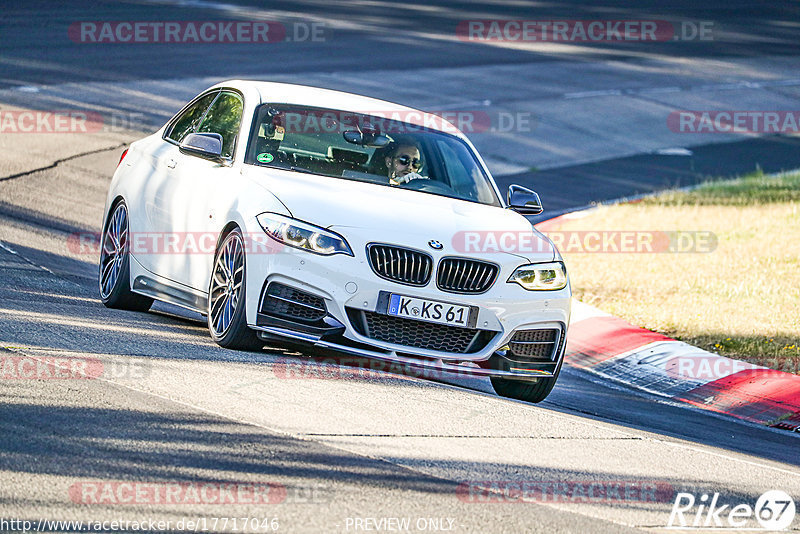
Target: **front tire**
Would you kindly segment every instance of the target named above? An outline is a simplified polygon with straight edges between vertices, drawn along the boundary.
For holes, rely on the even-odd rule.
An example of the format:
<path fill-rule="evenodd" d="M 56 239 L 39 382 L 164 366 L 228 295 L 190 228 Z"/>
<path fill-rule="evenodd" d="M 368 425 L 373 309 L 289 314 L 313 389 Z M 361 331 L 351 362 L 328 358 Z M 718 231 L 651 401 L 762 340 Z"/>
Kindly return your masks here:
<path fill-rule="evenodd" d="M 492 385 L 496 393 L 501 396 L 533 403 L 538 403 L 544 400 L 550 393 L 554 387 L 558 378 L 563 362 L 563 356 L 555 371 L 554 376 L 546 378 L 541 378 L 531 381 L 526 381 L 507 379 L 496 377 L 490 377 Z"/>
<path fill-rule="evenodd" d="M 121 200 L 113 206 L 102 235 L 99 268 L 99 287 L 101 300 L 106 307 L 136 311 L 148 311 L 154 300 L 132 292 L 130 286 L 130 257 L 128 212 L 125 202 Z"/>
<path fill-rule="evenodd" d="M 212 339 L 222 347 L 238 350 L 257 350 L 264 346 L 255 332 L 247 326 L 246 315 L 246 267 L 244 241 L 238 226 L 226 234 L 216 252 L 209 288 L 207 312 L 208 324 Z"/>

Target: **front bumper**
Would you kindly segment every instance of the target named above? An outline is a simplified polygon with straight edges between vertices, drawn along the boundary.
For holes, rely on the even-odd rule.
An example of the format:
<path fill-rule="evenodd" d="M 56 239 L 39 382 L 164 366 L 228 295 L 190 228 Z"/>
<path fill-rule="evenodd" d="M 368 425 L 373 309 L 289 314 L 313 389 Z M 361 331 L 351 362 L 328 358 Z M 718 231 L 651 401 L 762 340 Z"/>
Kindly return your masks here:
<path fill-rule="evenodd" d="M 248 325 L 267 339 L 278 338 L 352 355 L 436 372 L 503 377 L 527 380 L 554 376 L 563 358 L 566 334 L 570 313 L 570 287 L 555 291 L 528 291 L 516 284 L 506 282 L 515 268 L 527 262 L 520 258 L 499 260 L 500 271 L 492 288 L 481 294 L 456 294 L 438 289 L 434 280 L 424 287 L 413 287 L 379 278 L 370 267 L 364 244 L 351 243 L 356 257 L 342 255 L 320 256 L 301 250 L 284 247 L 278 253 L 247 255 L 247 289 L 246 300 Z M 450 352 L 392 343 L 365 335 L 351 320 L 355 312 L 382 313 L 381 298 L 387 292 L 478 307 L 475 328 L 488 333 L 485 337 L 490 338 L 477 350 L 465 352 Z M 309 326 L 268 317 L 261 313 L 263 293 L 271 283 L 283 284 L 318 297 L 324 301 L 328 321 Z M 552 358 L 547 361 L 515 361 L 505 350 L 518 330 L 550 329 L 559 331 Z M 434 251 L 434 263 L 439 259 Z"/>
<path fill-rule="evenodd" d="M 494 287 L 483 295 L 459 295 L 441 293 L 436 287 L 410 287 L 378 279 L 366 265 L 357 258 L 341 256 L 318 257 L 302 251 L 284 251 L 285 253 L 252 261 L 248 258 L 248 287 L 261 289 L 247 294 L 248 325 L 267 339 L 281 339 L 347 354 L 438 373 L 502 377 L 527 380 L 554 376 L 563 358 L 570 308 L 569 286 L 560 291 L 546 292 L 527 291 L 515 284 L 506 283 L 509 273 L 502 271 Z M 360 333 L 350 319 L 354 311 L 380 312 L 380 296 L 387 291 L 437 300 L 454 301 L 479 308 L 476 327 L 492 333 L 491 338 L 479 351 L 465 353 L 446 352 L 391 343 L 371 338 Z M 324 300 L 327 317 L 315 326 L 304 325 L 260 314 L 264 291 L 273 281 L 316 296 Z M 519 330 L 551 329 L 559 331 L 552 360 L 516 362 L 507 351 L 509 343 Z M 260 261 L 270 263 L 259 267 Z M 331 262 L 340 266 L 332 268 Z"/>
<path fill-rule="evenodd" d="M 566 336 L 562 334 L 558 351 L 553 362 L 533 362 L 521 364 L 508 359 L 500 353 L 494 354 L 488 359 L 482 362 L 422 358 L 392 351 L 369 350 L 365 348 L 323 340 L 322 337 L 276 326 L 253 326 L 265 338 L 271 340 L 272 336 L 320 348 L 394 364 L 398 364 L 408 369 L 419 369 L 431 376 L 461 375 L 491 377 L 503 377 L 513 379 L 530 380 L 553 377 L 563 360 Z M 487 364 L 482 367 L 480 363 Z"/>

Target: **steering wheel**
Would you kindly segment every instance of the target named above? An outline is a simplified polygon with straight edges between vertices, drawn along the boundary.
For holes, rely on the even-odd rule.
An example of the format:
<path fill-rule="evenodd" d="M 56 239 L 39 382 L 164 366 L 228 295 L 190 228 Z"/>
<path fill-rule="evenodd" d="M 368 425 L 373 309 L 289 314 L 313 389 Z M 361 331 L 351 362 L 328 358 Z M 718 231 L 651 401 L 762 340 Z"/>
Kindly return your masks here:
<path fill-rule="evenodd" d="M 438 181 L 430 179 L 415 179 L 399 186 L 408 189 L 433 193 L 441 193 L 450 196 L 455 195 L 454 190 L 448 185 Z"/>

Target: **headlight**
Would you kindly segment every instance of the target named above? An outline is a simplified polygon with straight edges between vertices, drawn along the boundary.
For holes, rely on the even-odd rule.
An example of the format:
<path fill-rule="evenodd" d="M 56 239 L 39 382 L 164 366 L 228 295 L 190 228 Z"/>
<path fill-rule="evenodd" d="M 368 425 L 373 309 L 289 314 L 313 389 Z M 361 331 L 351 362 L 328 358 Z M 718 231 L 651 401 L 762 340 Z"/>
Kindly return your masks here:
<path fill-rule="evenodd" d="M 525 265 L 516 269 L 507 282 L 514 282 L 520 285 L 527 290 L 558 290 L 564 288 L 567 283 L 567 275 L 565 267 L 562 262 L 554 262 Z"/>
<path fill-rule="evenodd" d="M 256 217 L 261 226 L 270 237 L 285 245 L 306 250 L 315 253 L 323 255 L 346 254 L 350 256 L 354 256 L 349 246 L 343 237 L 331 231 L 275 213 L 262 213 Z"/>

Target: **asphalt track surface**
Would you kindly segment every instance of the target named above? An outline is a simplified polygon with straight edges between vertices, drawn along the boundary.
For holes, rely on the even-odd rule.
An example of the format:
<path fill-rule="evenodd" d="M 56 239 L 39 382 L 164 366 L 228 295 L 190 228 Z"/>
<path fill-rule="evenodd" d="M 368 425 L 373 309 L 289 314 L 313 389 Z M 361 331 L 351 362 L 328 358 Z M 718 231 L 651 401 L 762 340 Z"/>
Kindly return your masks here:
<path fill-rule="evenodd" d="M 260 354 L 225 351 L 211 343 L 201 318 L 159 304 L 147 315 L 106 310 L 96 298 L 96 255 L 69 249 L 69 235 L 99 229 L 105 192 L 122 146 L 140 134 L 106 131 L 88 135 L 0 135 L 0 337 L 3 357 L 46 361 L 49 357 L 92 359 L 107 370 L 99 380 L 0 380 L 0 518 L 81 520 L 184 517 L 279 517 L 281 532 L 355 532 L 357 518 L 452 519 L 453 532 L 607 532 L 663 529 L 676 493 L 720 493 L 722 503 L 753 502 L 764 490 L 779 489 L 800 497 L 798 437 L 644 396 L 621 384 L 603 383 L 589 373 L 566 369 L 552 395 L 538 406 L 497 398 L 486 381 L 451 377 L 436 382 L 384 372 L 349 372 L 286 349 L 269 348 Z M 643 64 L 685 64 L 685 79 L 713 62 L 760 67 L 785 82 L 797 64 L 800 19 L 797 3 L 528 4 L 256 2 L 27 3 L 6 7 L 0 24 L 0 104 L 49 110 L 78 105 L 104 111 L 103 102 L 127 102 L 131 109 L 148 106 L 148 125 L 174 113 L 176 105 L 207 85 L 207 78 L 243 77 L 301 79 L 430 107 L 430 96 L 407 92 L 402 76 L 422 68 L 437 89 L 461 77 L 503 68 L 511 77 L 522 71 L 573 73 L 547 83 L 604 90 L 621 85 L 636 88 L 646 77 Z M 721 138 L 693 144 L 686 158 L 638 152 L 634 143 L 604 150 L 601 138 L 588 161 L 565 155 L 571 166 L 539 164 L 541 171 L 498 173 L 498 182 L 534 185 L 553 212 L 672 185 L 688 185 L 708 174 L 737 174 L 759 166 L 771 171 L 800 166 L 795 137 Z M 592 46 L 514 48 L 463 43 L 451 38 L 458 21 L 469 18 L 624 18 L 714 21 L 723 31 L 712 42 L 600 43 Z M 64 39 L 70 23 L 87 20 L 248 20 L 265 13 L 269 20 L 327 22 L 328 38 L 323 43 L 91 47 Z M 281 504 L 75 503 L 69 489 L 79 483 L 271 482 L 287 488 Z M 654 484 L 670 488 L 668 498 L 477 503 L 458 497 L 459 484 L 468 481 Z M 483 88 L 486 99 L 514 107 L 524 100 L 536 101 L 554 91 L 534 74 L 528 86 Z M 565 109 L 574 115 L 620 102 L 576 98 Z M 739 89 L 712 88 L 714 98 L 731 107 L 766 95 L 752 92 L 730 105 L 726 99 Z M 796 102 L 797 91 L 789 82 L 769 94 L 782 102 Z M 625 143 L 651 133 L 645 124 L 618 135 Z M 597 64 L 629 72 L 627 78 L 605 79 Z M 566 142 L 582 134 L 562 126 L 551 131 Z M 475 141 L 502 157 L 502 149 L 492 139 Z M 303 369 L 306 375 L 290 379 L 287 369 Z"/>

